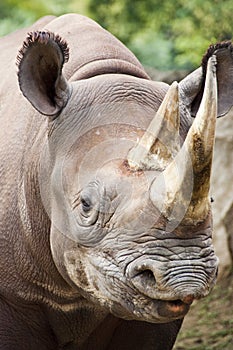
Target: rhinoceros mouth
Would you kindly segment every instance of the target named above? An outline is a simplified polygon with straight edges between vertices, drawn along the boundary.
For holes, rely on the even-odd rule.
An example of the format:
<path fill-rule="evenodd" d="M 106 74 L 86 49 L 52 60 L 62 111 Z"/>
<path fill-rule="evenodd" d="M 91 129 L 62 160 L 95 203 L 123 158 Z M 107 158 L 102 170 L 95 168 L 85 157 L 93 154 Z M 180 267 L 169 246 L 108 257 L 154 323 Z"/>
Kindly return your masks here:
<path fill-rule="evenodd" d="M 165 323 L 170 322 L 174 320 L 183 318 L 188 312 L 190 308 L 191 303 L 186 303 L 179 299 L 175 300 L 171 300 L 151 299 L 148 298 L 145 302 L 143 306 L 138 304 L 133 311 L 133 320 L 136 316 L 138 320 L 151 322 L 154 323 Z"/>
<path fill-rule="evenodd" d="M 191 303 L 186 303 L 179 299 L 175 300 L 169 301 L 161 301 L 159 304 L 158 310 L 158 314 L 163 317 L 168 317 L 177 318 L 185 316 L 189 310 Z"/>

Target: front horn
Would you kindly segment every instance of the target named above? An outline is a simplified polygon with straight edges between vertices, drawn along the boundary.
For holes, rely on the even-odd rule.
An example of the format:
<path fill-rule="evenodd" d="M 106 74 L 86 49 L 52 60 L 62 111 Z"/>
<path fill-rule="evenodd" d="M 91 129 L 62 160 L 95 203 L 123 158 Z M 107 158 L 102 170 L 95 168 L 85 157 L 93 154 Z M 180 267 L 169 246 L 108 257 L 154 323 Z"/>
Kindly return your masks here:
<path fill-rule="evenodd" d="M 186 225 L 200 222 L 204 220 L 208 214 L 210 207 L 209 193 L 212 162 L 215 134 L 215 129 L 217 114 L 217 92 L 216 69 L 216 57 L 212 56 L 208 62 L 206 77 L 205 87 L 202 100 L 197 114 L 182 147 L 176 157 L 159 176 L 152 183 L 150 191 L 150 196 L 153 203 L 161 212 L 167 218 L 181 221 Z"/>

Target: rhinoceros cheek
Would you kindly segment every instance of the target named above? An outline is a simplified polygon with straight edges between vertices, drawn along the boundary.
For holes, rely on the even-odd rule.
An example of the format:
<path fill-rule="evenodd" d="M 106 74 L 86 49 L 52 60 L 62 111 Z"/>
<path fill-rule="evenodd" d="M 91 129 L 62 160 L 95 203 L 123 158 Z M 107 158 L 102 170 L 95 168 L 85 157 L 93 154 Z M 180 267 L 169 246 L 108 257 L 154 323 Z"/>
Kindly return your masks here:
<path fill-rule="evenodd" d="M 86 267 L 87 265 L 84 258 L 78 254 L 77 255 L 77 251 L 71 250 L 64 253 L 64 258 L 65 268 L 68 275 L 71 280 L 75 285 L 75 286 L 81 290 L 89 291 L 90 287 L 90 285 L 86 271 Z"/>
<path fill-rule="evenodd" d="M 75 250 L 70 250 L 64 253 L 64 261 L 67 274 L 71 282 L 80 293 L 85 298 L 90 301 L 98 302 L 99 306 L 111 307 L 112 301 L 111 292 L 109 292 L 107 282 L 106 284 L 105 279 L 99 271 L 93 267 L 88 258 L 85 254 L 79 253 Z"/>

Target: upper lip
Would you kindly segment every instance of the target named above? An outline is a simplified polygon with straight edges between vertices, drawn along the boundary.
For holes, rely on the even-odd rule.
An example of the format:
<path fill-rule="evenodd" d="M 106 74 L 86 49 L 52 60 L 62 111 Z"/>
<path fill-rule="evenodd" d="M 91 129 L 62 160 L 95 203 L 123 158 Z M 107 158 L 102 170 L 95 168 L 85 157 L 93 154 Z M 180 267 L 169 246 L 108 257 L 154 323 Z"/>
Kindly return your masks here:
<path fill-rule="evenodd" d="M 191 305 L 195 298 L 193 295 L 187 295 L 187 296 L 182 298 L 181 301 L 184 303 L 188 305 Z"/>

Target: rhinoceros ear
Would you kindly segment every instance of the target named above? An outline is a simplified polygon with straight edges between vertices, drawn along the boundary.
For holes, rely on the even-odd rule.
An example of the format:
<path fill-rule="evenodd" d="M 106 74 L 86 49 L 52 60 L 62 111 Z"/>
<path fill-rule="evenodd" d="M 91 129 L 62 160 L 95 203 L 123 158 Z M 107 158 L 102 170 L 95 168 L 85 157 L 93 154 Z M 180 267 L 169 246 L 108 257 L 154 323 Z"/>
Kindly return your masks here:
<path fill-rule="evenodd" d="M 203 58 L 202 62 L 202 66 L 182 80 L 179 85 L 181 98 L 183 102 L 186 106 L 191 111 L 191 115 L 195 117 L 199 108 L 201 100 L 203 95 L 205 83 L 207 66 L 208 61 L 211 56 L 215 55 L 217 59 L 217 73 L 216 71 L 218 90 L 218 111 L 217 113 L 218 117 L 225 116 L 223 115 L 227 114 L 233 105 L 233 47 L 231 42 L 227 41 L 210 46 L 207 51 Z"/>
<path fill-rule="evenodd" d="M 50 32 L 40 31 L 29 33 L 17 57 L 18 73 L 19 86 L 23 94 L 36 109 L 42 114 L 55 117 L 59 113 L 66 104 L 70 95 L 69 90 L 69 86 L 62 73 L 63 64 L 68 61 L 69 55 L 68 45 L 59 37 Z"/>

